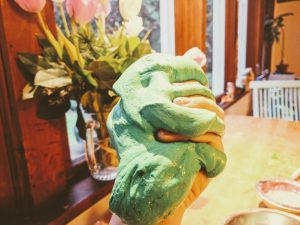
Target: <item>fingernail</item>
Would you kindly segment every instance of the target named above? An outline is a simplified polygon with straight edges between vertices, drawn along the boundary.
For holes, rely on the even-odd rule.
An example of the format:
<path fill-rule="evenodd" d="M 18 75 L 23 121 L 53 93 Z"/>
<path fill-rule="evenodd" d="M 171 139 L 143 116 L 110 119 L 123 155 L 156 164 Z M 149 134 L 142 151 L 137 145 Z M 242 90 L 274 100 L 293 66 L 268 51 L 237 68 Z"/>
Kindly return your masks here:
<path fill-rule="evenodd" d="M 178 105 L 185 105 L 189 103 L 190 103 L 191 99 L 190 101 L 190 98 L 184 97 L 177 97 L 179 98 L 175 98 L 173 101 L 173 103 L 177 104 Z"/>

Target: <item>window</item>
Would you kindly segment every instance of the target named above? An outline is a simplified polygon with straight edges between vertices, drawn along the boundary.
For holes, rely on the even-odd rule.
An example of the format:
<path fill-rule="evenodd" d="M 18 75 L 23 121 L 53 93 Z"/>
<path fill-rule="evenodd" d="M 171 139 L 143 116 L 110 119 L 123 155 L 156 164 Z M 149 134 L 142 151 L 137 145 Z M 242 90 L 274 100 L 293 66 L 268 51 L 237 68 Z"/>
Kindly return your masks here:
<path fill-rule="evenodd" d="M 210 86 L 212 89 L 214 94 L 218 95 L 224 92 L 225 67 L 225 1 L 213 0 L 207 0 L 206 17 L 207 15 L 206 32 L 206 45 L 207 65 L 206 69 L 207 69 L 206 73 L 209 80 Z"/>
<path fill-rule="evenodd" d="M 161 50 L 160 30 L 160 1 L 158 0 L 144 0 L 140 14 L 140 15 L 143 19 L 143 24 L 145 28 L 145 31 L 141 32 L 140 36 L 143 37 L 149 29 L 150 31 L 151 29 L 151 33 L 149 37 L 149 40 L 153 49 L 158 52 L 162 51 Z M 108 15 L 107 20 L 107 27 L 108 31 L 112 31 L 116 28 L 115 27 L 120 25 L 122 21 L 122 18 L 119 11 L 119 0 L 111 0 L 111 13 Z"/>
<path fill-rule="evenodd" d="M 172 54 L 175 54 L 174 29 L 174 1 L 156 0 L 144 0 L 140 14 L 143 19 L 143 23 L 145 30 L 139 35 L 143 37 L 149 29 L 151 31 L 149 38 L 152 47 L 156 52 L 160 52 Z M 70 149 L 70 155 L 73 162 L 83 157 L 84 153 L 83 140 L 79 137 L 76 125 L 77 117 L 76 106 L 76 102 L 72 100 L 71 105 L 71 109 L 66 113 L 67 127 L 68 137 Z M 106 17 L 106 28 L 108 32 L 112 32 L 121 24 L 122 20 L 119 10 L 119 0 L 111 0 L 111 10 L 110 14 Z M 58 7 L 56 5 L 55 10 L 56 20 L 62 29 L 63 28 L 61 18 L 59 14 Z M 161 30 L 166 31 L 162 33 Z"/>
<path fill-rule="evenodd" d="M 214 0 L 207 0 L 206 22 L 206 35 L 207 71 L 207 76 L 210 82 L 210 87 L 213 91 L 215 95 L 223 94 L 225 85 L 228 81 L 233 82 L 237 79 L 240 80 L 246 66 L 247 31 L 248 0 L 240 0 L 235 2 L 228 0 L 224 1 Z M 241 86 L 240 82 L 237 82 L 237 86 Z M 236 12 L 235 9 L 230 7 L 236 7 Z M 237 29 L 235 27 L 237 23 Z"/>
<path fill-rule="evenodd" d="M 243 73 L 246 67 L 246 61 L 247 41 L 247 32 L 248 12 L 248 0 L 239 0 L 238 13 L 238 55 L 237 80 L 237 86 L 242 86 L 241 81 Z"/>
<path fill-rule="evenodd" d="M 213 47 L 213 0 L 207 0 L 206 7 L 206 55 L 207 59 L 206 70 L 206 75 L 209 81 L 210 88 L 212 88 L 212 73 Z"/>

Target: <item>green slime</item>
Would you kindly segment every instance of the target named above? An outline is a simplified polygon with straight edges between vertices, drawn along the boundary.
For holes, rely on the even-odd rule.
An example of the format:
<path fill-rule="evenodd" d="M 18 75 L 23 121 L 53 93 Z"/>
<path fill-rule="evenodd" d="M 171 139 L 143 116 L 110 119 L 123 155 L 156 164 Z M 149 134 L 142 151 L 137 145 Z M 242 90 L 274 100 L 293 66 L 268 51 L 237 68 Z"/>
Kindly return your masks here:
<path fill-rule="evenodd" d="M 182 96 L 200 95 L 215 100 L 214 95 L 207 87 L 208 81 L 201 67 L 194 60 L 181 56 L 173 56 L 161 54 L 150 54 L 137 61 L 126 70 L 115 84 L 113 88 L 116 93 L 121 96 L 121 100 L 113 109 L 108 118 L 108 129 L 110 134 L 112 146 L 117 149 L 120 160 L 118 173 L 110 200 L 110 209 L 120 217 L 124 223 L 131 225 L 154 225 L 168 217 L 186 197 L 192 185 L 195 175 L 203 168 L 209 178 L 219 174 L 225 166 L 226 160 L 225 154 L 204 143 L 183 142 L 163 143 L 158 141 L 155 137 L 155 133 L 161 129 L 193 137 L 209 132 L 223 135 L 224 129 L 224 122 L 217 117 L 216 113 L 207 110 L 178 106 L 172 102 L 174 98 Z M 193 79 L 199 81 L 192 84 L 171 85 L 175 82 L 181 82 Z"/>

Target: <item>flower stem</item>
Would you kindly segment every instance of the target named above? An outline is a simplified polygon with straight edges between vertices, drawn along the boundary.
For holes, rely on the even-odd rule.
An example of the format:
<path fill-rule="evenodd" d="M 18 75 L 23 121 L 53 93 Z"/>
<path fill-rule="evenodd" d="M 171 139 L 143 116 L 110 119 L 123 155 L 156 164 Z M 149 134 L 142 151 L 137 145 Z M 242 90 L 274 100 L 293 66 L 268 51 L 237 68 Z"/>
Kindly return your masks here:
<path fill-rule="evenodd" d="M 150 29 L 150 31 L 149 29 L 143 38 L 141 42 L 143 42 L 147 41 L 147 40 L 150 35 L 152 31 L 152 29 Z"/>
<path fill-rule="evenodd" d="M 60 47 L 58 42 L 55 38 L 52 33 L 49 29 L 47 25 L 46 25 L 40 12 L 38 12 L 37 15 L 38 21 L 42 29 L 48 40 L 52 45 L 56 51 L 59 57 L 62 58 L 62 49 Z"/>
<path fill-rule="evenodd" d="M 78 30 L 77 27 L 76 23 L 72 18 L 71 22 L 72 34 L 74 43 L 76 50 L 78 61 L 79 64 L 83 69 L 84 65 L 84 64 L 82 60 L 81 60 L 82 58 L 80 52 L 78 40 L 77 35 Z"/>
<path fill-rule="evenodd" d="M 64 25 L 65 31 L 68 37 L 70 36 L 70 31 L 67 23 L 66 18 L 64 11 L 63 4 L 62 5 L 62 0 L 60 0 L 58 4 L 59 4 L 59 8 L 62 19 Z"/>
<path fill-rule="evenodd" d="M 106 32 L 106 25 L 105 20 L 106 16 L 105 15 L 101 15 L 101 18 L 103 30 L 104 35 Z"/>
<path fill-rule="evenodd" d="M 40 12 L 38 12 L 37 15 L 39 23 L 45 34 L 48 33 L 46 32 L 47 28 L 47 27 Z"/>
<path fill-rule="evenodd" d="M 78 30 L 77 27 L 76 23 L 73 18 L 72 20 L 71 18 L 71 23 L 72 35 L 74 35 L 75 36 Z"/>

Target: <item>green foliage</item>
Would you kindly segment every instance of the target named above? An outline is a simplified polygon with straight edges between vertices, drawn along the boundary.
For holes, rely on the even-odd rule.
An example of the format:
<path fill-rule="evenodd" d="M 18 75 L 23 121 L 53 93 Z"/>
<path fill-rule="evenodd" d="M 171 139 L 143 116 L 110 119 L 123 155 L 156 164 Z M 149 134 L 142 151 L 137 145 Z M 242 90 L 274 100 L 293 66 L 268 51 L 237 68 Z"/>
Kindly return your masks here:
<path fill-rule="evenodd" d="M 112 87 L 115 82 L 126 69 L 137 60 L 143 56 L 152 52 L 148 39 L 150 32 L 146 33 L 144 37 L 132 36 L 127 35 L 124 24 L 111 33 L 107 33 L 100 20 L 96 24 L 97 29 L 90 23 L 86 25 L 77 27 L 78 30 L 69 37 L 66 37 L 59 27 L 57 30 L 57 39 L 55 41 L 63 54 L 59 57 L 56 50 L 48 39 L 43 37 L 37 36 L 38 43 L 42 50 L 40 55 L 28 53 L 18 53 L 17 56 L 20 66 L 24 69 L 24 73 L 28 83 L 23 90 L 23 99 L 37 98 L 38 106 L 38 114 L 41 118 L 50 119 L 57 117 L 63 116 L 70 106 L 70 98 L 75 100 L 79 103 L 77 108 L 78 118 L 77 124 L 81 137 L 84 138 L 85 132 L 85 127 L 80 104 L 86 111 L 94 113 L 101 125 L 101 137 L 107 137 L 106 124 L 106 119 L 113 106 L 118 102 L 119 97 L 113 93 Z"/>
<path fill-rule="evenodd" d="M 78 33 L 78 37 L 79 41 L 81 54 L 87 62 L 86 69 L 91 72 L 92 76 L 96 80 L 98 89 L 102 91 L 107 91 L 111 90 L 114 83 L 127 68 L 138 59 L 143 56 L 152 52 L 152 49 L 148 41 L 142 40 L 139 37 L 126 35 L 123 26 L 112 34 L 107 34 L 103 33 L 103 29 L 101 23 L 97 23 L 99 36 L 96 40 L 91 23 L 85 26 L 81 26 Z"/>
<path fill-rule="evenodd" d="M 283 29 L 284 25 L 284 17 L 295 15 L 292 13 L 284 13 L 274 18 L 267 17 L 264 21 L 264 31 L 265 29 L 264 36 L 264 40 L 272 45 L 274 41 L 279 42 L 279 38 L 281 33 L 280 30 Z"/>

